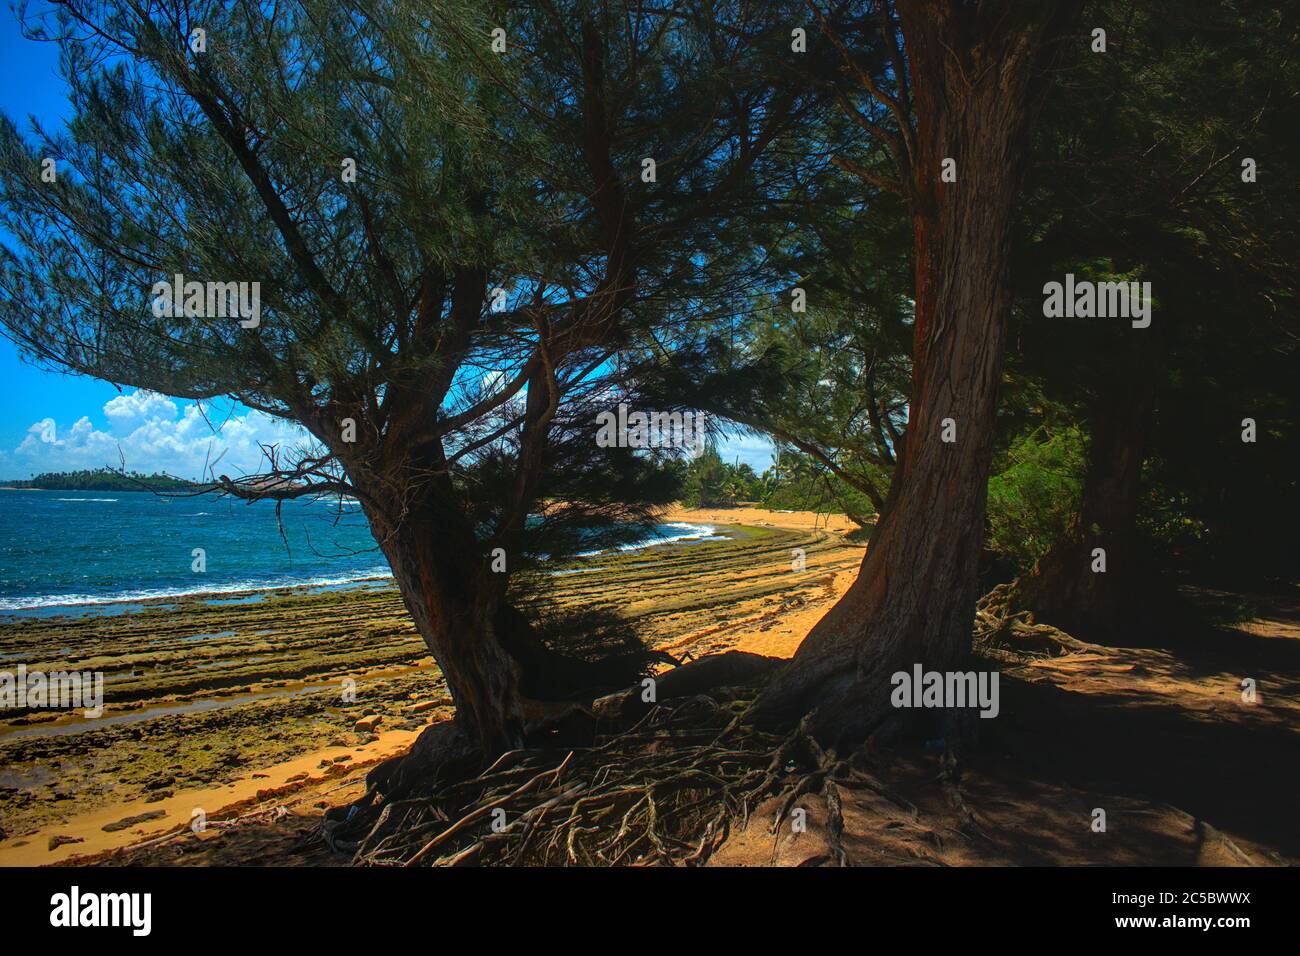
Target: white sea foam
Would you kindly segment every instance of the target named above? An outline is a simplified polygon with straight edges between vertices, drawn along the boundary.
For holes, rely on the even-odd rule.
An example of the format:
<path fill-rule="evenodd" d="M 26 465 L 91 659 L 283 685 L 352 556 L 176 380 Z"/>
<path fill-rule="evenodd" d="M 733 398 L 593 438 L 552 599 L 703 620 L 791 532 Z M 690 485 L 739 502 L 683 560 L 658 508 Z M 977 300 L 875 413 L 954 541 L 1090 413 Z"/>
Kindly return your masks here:
<path fill-rule="evenodd" d="M 0 612 L 32 610 L 55 607 L 71 607 L 139 602 L 152 600 L 189 597 L 199 595 L 232 595 L 261 592 L 278 588 L 299 587 L 328 587 L 391 578 L 391 571 L 385 567 L 376 567 L 345 575 L 327 575 L 298 579 L 272 579 L 239 581 L 205 587 L 177 588 L 137 589 L 98 595 L 80 594 L 41 595 L 28 597 L 0 598 Z"/>
<path fill-rule="evenodd" d="M 205 586 L 129 589 L 101 594 L 50 594 L 31 596 L 0 597 L 0 613 L 38 610 L 52 608 L 107 605 L 191 597 L 201 595 L 227 596 L 251 594 L 280 588 L 301 587 L 331 587 L 392 578 L 391 570 L 384 565 L 348 573 L 300 578 L 281 577 L 243 580 Z M 578 557 L 589 557 L 610 551 L 629 551 L 690 540 L 722 540 L 713 525 L 671 522 L 660 526 L 675 533 L 622 545 L 612 549 L 600 549 L 582 553 Z M 66 499 L 73 501 L 118 499 Z"/>
<path fill-rule="evenodd" d="M 632 551 L 660 545 L 690 540 L 720 540 L 724 537 L 716 535 L 716 527 L 711 525 L 676 522 L 668 522 L 659 527 L 673 529 L 681 533 L 658 537 L 653 537 L 642 541 L 625 544 L 609 549 L 599 549 L 580 553 L 577 557 L 588 557 L 611 551 Z"/>

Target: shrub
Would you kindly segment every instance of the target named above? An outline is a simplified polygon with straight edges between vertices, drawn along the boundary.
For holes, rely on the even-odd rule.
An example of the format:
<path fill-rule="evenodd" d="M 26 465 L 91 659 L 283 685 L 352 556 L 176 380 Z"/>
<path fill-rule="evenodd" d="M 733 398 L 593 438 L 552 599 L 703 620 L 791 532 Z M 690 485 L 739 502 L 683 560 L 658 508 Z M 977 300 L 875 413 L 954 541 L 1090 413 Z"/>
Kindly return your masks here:
<path fill-rule="evenodd" d="M 1070 427 L 1046 434 L 1040 429 L 1017 438 L 1004 455 L 1004 467 L 990 478 L 988 500 L 989 546 L 1015 563 L 1020 571 L 1028 570 L 1055 542 L 1079 508 L 1084 466 L 1085 439 L 1077 427 Z"/>

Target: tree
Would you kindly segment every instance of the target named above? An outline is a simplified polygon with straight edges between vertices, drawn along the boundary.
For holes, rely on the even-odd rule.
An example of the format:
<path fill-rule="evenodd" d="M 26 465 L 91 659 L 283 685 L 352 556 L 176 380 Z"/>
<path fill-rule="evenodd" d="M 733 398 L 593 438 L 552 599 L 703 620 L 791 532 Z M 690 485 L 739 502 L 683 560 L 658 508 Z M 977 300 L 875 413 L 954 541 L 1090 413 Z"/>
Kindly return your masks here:
<path fill-rule="evenodd" d="M 477 6 L 376 0 L 345 9 L 312 0 L 268 6 L 73 1 L 61 6 L 58 40 L 76 114 L 63 136 L 39 132 L 29 144 L 8 120 L 0 131 L 4 223 L 18 243 L 4 250 L 0 323 L 30 356 L 66 369 L 198 401 L 221 395 L 302 424 L 313 444 L 303 455 L 270 449 L 267 475 L 217 479 L 228 495 L 277 499 L 321 493 L 355 495 L 456 704 L 456 747 L 483 756 L 522 744 L 549 701 L 628 681 L 644 660 L 591 664 L 562 657 L 546 646 L 509 598 L 514 570 L 574 539 L 574 526 L 617 528 L 643 520 L 670 492 L 648 456 L 594 444 L 596 409 L 636 394 L 619 353 L 646 347 L 654 331 L 735 291 L 726 248 L 742 240 L 744 215 L 766 198 L 764 163 L 806 104 L 770 58 L 789 37 L 780 5 L 756 13 L 727 8 L 728 22 L 688 9 L 560 2 L 515 12 L 505 28 Z M 226 318 L 203 317 L 203 295 L 173 311 L 158 283 L 201 281 Z M 56 159 L 57 182 L 43 178 L 44 158 Z M 701 258 L 715 265 L 706 282 L 698 273 Z"/>
<path fill-rule="evenodd" d="M 878 197 L 867 211 L 845 205 L 851 177 L 833 168 L 829 173 L 840 181 L 823 188 L 817 198 L 844 214 L 820 216 L 801 231 L 782 238 L 769 257 L 806 297 L 803 311 L 791 308 L 791 288 L 761 298 L 742 326 L 743 355 L 771 366 L 764 375 L 781 380 L 781 388 L 730 400 L 724 392 L 711 407 L 714 412 L 765 433 L 815 460 L 834 479 L 829 482 L 846 514 L 864 526 L 885 508 L 885 496 L 906 427 L 907 391 L 910 379 L 911 293 L 906 214 L 894 196 Z M 828 128 L 819 134 L 834 139 L 837 134 Z"/>
<path fill-rule="evenodd" d="M 8 483 L 13 487 L 52 490 L 105 491 L 198 491 L 209 490 L 212 486 L 173 477 L 164 473 L 144 474 L 136 472 L 117 471 L 107 468 L 100 468 L 58 473 L 43 473 L 26 480 L 18 480 Z"/>
<path fill-rule="evenodd" d="M 1018 581 L 1015 599 L 1044 620 L 1092 640 L 1109 640 L 1161 620 L 1169 607 L 1157 573 L 1162 563 L 1140 529 L 1145 491 L 1181 501 L 1180 514 L 1215 524 L 1220 546 L 1235 534 L 1223 527 L 1251 528 L 1249 545 L 1235 547 L 1230 566 L 1274 567 L 1292 548 L 1271 533 L 1295 507 L 1289 471 L 1277 457 L 1296 427 L 1282 369 L 1296 348 L 1285 327 L 1294 320 L 1295 276 L 1288 251 L 1296 246 L 1297 173 L 1289 150 L 1297 115 L 1288 98 L 1298 79 L 1290 54 L 1297 28 L 1294 12 L 1283 7 L 1255 9 L 1247 16 L 1221 0 L 1182 5 L 1175 17 L 1125 5 L 1097 4 L 1093 21 L 1106 26 L 1112 56 L 1084 57 L 1068 74 L 1039 128 L 1038 161 L 1026 204 L 1033 244 L 1020 262 L 1026 318 L 1020 364 L 1086 420 L 1089 440 L 1078 513 L 1049 551 Z M 1069 272 L 1097 279 L 1141 278 L 1151 282 L 1155 304 L 1149 328 L 1092 319 L 1043 321 L 1034 314 L 1041 302 L 1042 277 Z M 1240 439 L 1245 416 L 1267 421 L 1270 435 L 1253 447 Z M 1246 175 L 1247 164 L 1263 164 L 1268 176 Z M 1105 555 L 1105 573 L 1095 570 L 1098 548 Z"/>
<path fill-rule="evenodd" d="M 1028 571 L 1058 539 L 1068 523 L 1077 513 L 1083 464 L 1084 439 L 1077 427 L 1067 421 L 1059 424 L 1050 420 L 1032 422 L 1029 427 L 1014 430 L 1005 452 L 995 456 L 994 471 L 989 483 L 988 517 L 989 533 L 988 549 L 1021 571 Z"/>
<path fill-rule="evenodd" d="M 695 327 L 696 339 L 661 384 L 667 395 L 689 395 L 691 403 L 750 432 L 760 433 L 818 463 L 818 480 L 851 518 L 866 526 L 882 508 L 905 423 L 912 331 L 910 223 L 899 197 L 886 193 L 862 201 L 857 177 L 834 166 L 830 159 L 853 144 L 857 128 L 834 104 L 839 81 L 834 73 L 806 70 L 803 82 L 826 104 L 806 118 L 802 133 L 815 146 L 806 156 L 790 157 L 790 179 L 801 187 L 771 220 L 754 222 L 750 227 L 762 250 L 766 282 L 744 310 Z"/>
<path fill-rule="evenodd" d="M 720 503 L 723 498 L 725 485 L 727 481 L 727 469 L 714 444 L 709 444 L 698 458 L 694 459 L 686 466 L 683 484 L 683 502 L 690 506 L 701 507 Z"/>
<path fill-rule="evenodd" d="M 919 662 L 929 669 L 951 670 L 969 653 L 998 390 L 1011 294 L 1008 273 L 1014 205 L 1028 158 L 1029 135 L 1047 67 L 1078 10 L 1078 2 L 965 4 L 901 0 L 842 21 L 823 14 L 820 24 L 837 46 L 863 104 L 845 103 L 873 143 L 887 143 L 893 171 L 842 154 L 835 160 L 873 189 L 901 193 L 911 215 L 915 262 L 915 325 L 908 428 L 883 514 L 854 584 L 804 639 L 791 664 L 767 687 L 759 701 L 760 713 L 771 722 L 810 712 L 813 732 L 834 742 L 860 740 L 887 722 L 891 673 Z"/>

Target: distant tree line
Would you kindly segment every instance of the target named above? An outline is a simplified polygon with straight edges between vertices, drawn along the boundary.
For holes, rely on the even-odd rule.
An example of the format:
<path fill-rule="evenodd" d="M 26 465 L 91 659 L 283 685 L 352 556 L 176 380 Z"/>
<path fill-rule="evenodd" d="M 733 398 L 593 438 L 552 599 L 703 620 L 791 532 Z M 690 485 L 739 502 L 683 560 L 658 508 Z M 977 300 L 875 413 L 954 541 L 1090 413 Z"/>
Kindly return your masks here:
<path fill-rule="evenodd" d="M 5 482 L 6 487 L 25 489 L 76 491 L 174 491 L 199 490 L 209 486 L 160 473 L 146 474 L 138 472 L 120 472 L 106 467 L 54 473 L 43 473 L 30 479 Z"/>

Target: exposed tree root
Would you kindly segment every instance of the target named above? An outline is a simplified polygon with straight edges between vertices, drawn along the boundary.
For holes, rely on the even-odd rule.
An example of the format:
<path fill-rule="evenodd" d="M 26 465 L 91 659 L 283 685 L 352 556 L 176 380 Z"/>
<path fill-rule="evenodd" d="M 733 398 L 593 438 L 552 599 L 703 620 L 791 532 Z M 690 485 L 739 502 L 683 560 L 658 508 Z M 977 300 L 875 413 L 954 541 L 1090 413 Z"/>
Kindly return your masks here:
<path fill-rule="evenodd" d="M 873 758 L 863 749 L 845 759 L 819 746 L 806 724 L 783 736 L 766 733 L 748 723 L 757 688 L 750 686 L 659 703 L 634 724 L 582 748 L 535 748 L 510 752 L 473 777 L 436 786 L 414 797 L 355 806 L 348 818 L 327 826 L 329 843 L 361 865 L 703 865 L 734 831 L 758 824 L 773 836 L 773 854 L 802 796 L 821 795 L 828 809 L 824 836 L 829 851 L 814 862 L 844 866 L 851 862 L 844 848 L 842 802 L 845 791 L 870 790 L 917 819 L 917 807 L 885 786 L 872 770 Z M 953 758 L 948 760 L 940 780 L 954 805 L 964 808 Z M 761 804 L 776 808 L 766 820 L 753 817 Z M 971 836 L 983 836 L 966 809 Z"/>
<path fill-rule="evenodd" d="M 825 836 L 829 850 L 818 862 L 848 865 L 843 843 L 842 791 L 869 789 L 916 818 L 918 808 L 883 785 L 872 771 L 873 757 L 863 748 L 845 757 L 822 747 L 813 735 L 811 715 L 790 733 L 772 733 L 753 724 L 754 703 L 770 668 L 744 654 L 724 666 L 708 659 L 678 669 L 676 678 L 659 682 L 678 691 L 656 704 L 642 704 L 638 688 L 597 701 L 584 715 L 597 718 L 586 742 L 550 741 L 505 753 L 484 769 L 464 770 L 473 757 L 453 723 L 428 731 L 410 755 L 373 771 L 365 798 L 328 814 L 320 834 L 331 847 L 361 865 L 703 865 L 735 829 L 745 829 L 759 804 L 777 808 L 764 823 L 776 842 L 801 797 L 820 794 L 829 810 Z M 962 800 L 955 755 L 947 755 L 941 784 L 976 836 L 982 836 Z M 749 678 L 747 685 L 699 689 L 720 673 Z"/>
<path fill-rule="evenodd" d="M 324 822 L 321 836 L 338 852 L 350 853 L 354 863 L 365 865 L 702 865 L 736 827 L 747 827 L 754 807 L 774 796 L 780 809 L 767 825 L 775 835 L 800 795 L 822 791 L 831 779 L 852 786 L 870 785 L 870 778 L 824 752 L 802 727 L 784 736 L 757 731 L 748 720 L 757 689 L 752 684 L 658 703 L 630 724 L 599 735 L 589 747 L 534 747 L 509 752 L 475 775 L 452 780 L 445 772 L 422 787 L 404 779 L 403 797 L 381 794 L 382 779 L 373 783 L 364 799 Z M 443 745 L 455 735 L 450 728 L 442 736 Z M 835 850 L 836 862 L 844 863 L 843 850 Z"/>
<path fill-rule="evenodd" d="M 1033 612 L 1020 606 L 1015 582 L 999 585 L 980 599 L 977 605 L 974 633 L 974 646 L 977 652 L 991 656 L 1001 656 L 1008 653 L 1014 658 L 1037 658 L 1050 657 L 1087 650 L 1089 646 L 1056 627 L 1036 622 Z"/>

